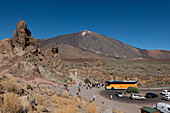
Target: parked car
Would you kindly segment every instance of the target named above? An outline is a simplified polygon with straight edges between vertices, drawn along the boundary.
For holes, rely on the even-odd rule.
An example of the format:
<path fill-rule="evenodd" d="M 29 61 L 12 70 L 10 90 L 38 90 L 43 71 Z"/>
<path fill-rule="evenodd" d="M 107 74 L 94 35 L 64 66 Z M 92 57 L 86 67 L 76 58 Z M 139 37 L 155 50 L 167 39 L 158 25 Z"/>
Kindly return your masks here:
<path fill-rule="evenodd" d="M 134 94 L 136 93 L 130 95 L 132 96 L 130 98 L 134 100 L 134 99 L 145 100 L 146 98 L 145 97 L 140 95 L 141 94 Z"/>
<path fill-rule="evenodd" d="M 163 97 L 162 99 L 170 101 L 170 92 L 168 93 L 164 96 Z"/>
<path fill-rule="evenodd" d="M 160 93 L 163 95 L 165 95 L 169 92 L 170 92 L 169 90 L 164 90 Z"/>
<path fill-rule="evenodd" d="M 147 93 L 145 97 L 148 98 L 154 98 L 158 97 L 158 95 L 153 93 Z"/>
<path fill-rule="evenodd" d="M 116 96 L 121 98 L 124 97 L 123 93 L 121 91 L 117 91 L 115 94 Z"/>

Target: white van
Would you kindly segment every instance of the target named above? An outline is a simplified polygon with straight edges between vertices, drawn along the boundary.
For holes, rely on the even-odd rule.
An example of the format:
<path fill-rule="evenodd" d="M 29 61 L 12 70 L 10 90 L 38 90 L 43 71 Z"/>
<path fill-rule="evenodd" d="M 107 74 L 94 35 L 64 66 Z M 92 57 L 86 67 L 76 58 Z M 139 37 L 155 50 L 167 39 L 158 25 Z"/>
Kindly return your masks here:
<path fill-rule="evenodd" d="M 156 104 L 156 109 L 157 109 L 164 113 L 170 113 L 170 104 L 161 102 L 160 102 Z"/>

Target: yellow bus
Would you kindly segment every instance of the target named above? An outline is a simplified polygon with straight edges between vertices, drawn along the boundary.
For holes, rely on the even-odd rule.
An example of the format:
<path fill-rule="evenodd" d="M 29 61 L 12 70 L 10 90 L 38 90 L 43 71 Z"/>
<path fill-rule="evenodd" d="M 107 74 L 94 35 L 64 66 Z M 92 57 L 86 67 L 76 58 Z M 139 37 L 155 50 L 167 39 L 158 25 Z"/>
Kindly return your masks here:
<path fill-rule="evenodd" d="M 105 89 L 127 89 L 129 87 L 137 87 L 137 81 L 126 81 L 118 80 L 114 80 L 112 81 L 105 81 Z"/>

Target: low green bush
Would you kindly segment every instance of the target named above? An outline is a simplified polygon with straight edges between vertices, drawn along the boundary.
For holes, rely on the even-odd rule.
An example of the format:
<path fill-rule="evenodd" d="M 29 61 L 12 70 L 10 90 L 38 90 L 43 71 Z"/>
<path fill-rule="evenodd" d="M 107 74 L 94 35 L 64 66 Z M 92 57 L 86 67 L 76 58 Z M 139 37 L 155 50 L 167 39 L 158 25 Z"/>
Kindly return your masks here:
<path fill-rule="evenodd" d="M 29 89 L 33 90 L 34 89 L 30 86 L 32 85 L 27 85 L 27 89 Z"/>
<path fill-rule="evenodd" d="M 128 93 L 139 93 L 139 89 L 135 87 L 128 87 L 126 91 Z"/>
<path fill-rule="evenodd" d="M 91 83 L 91 81 L 87 78 L 83 81 L 86 83 Z"/>

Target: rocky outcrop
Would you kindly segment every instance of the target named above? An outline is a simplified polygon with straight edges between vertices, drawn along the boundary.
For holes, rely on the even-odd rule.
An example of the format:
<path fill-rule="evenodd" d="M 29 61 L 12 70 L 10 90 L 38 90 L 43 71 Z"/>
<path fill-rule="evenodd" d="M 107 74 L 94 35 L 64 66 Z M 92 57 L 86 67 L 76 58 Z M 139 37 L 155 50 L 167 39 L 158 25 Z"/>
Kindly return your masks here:
<path fill-rule="evenodd" d="M 19 21 L 17 25 L 17 29 L 14 31 L 14 35 L 13 44 L 15 47 L 19 47 L 18 46 L 22 48 L 23 49 L 25 49 L 25 47 L 29 46 L 29 41 L 31 37 L 31 33 L 29 29 L 27 29 L 27 26 L 25 22 L 21 20 L 22 21 Z"/>
<path fill-rule="evenodd" d="M 61 69 L 62 67 L 61 59 L 60 58 L 58 54 L 58 45 L 56 43 L 52 43 L 50 47 L 46 50 L 43 52 L 45 57 L 47 58 L 49 62 L 48 63 L 48 64 L 45 62 L 44 62 L 46 65 L 50 65 L 55 68 Z"/>
<path fill-rule="evenodd" d="M 51 76 L 55 75 L 55 77 L 58 76 L 62 76 L 64 72 L 63 70 L 63 66 L 60 58 L 58 54 L 58 45 L 54 43 L 53 44 L 52 43 L 50 48 L 45 51 L 42 52 L 39 47 L 39 41 L 32 36 L 31 38 L 31 32 L 27 27 L 27 23 L 21 20 L 22 21 L 18 21 L 17 28 L 14 32 L 14 38 L 10 39 L 7 39 L 0 41 L 0 73 L 5 72 L 12 75 L 16 77 L 21 77 L 27 79 L 37 77 L 48 78 L 49 80 Z"/>
<path fill-rule="evenodd" d="M 27 53 L 31 52 L 33 54 L 36 52 L 38 52 L 38 48 L 39 44 L 38 45 L 38 40 L 33 37 L 31 37 L 31 32 L 27 27 L 26 23 L 25 22 L 21 20 L 22 21 L 19 21 L 17 25 L 17 29 L 14 32 L 14 37 L 12 41 L 12 45 L 14 48 L 14 53 L 18 55 L 24 55 L 22 54 Z"/>
<path fill-rule="evenodd" d="M 58 45 L 56 43 L 52 43 L 50 47 L 46 50 L 44 52 L 45 57 L 47 58 L 51 58 L 55 56 L 57 53 L 58 55 Z"/>
<path fill-rule="evenodd" d="M 12 40 L 13 39 L 5 39 L 1 41 L 0 42 L 0 58 L 2 58 L 2 56 L 6 56 L 14 54 L 13 53 L 11 44 Z"/>

